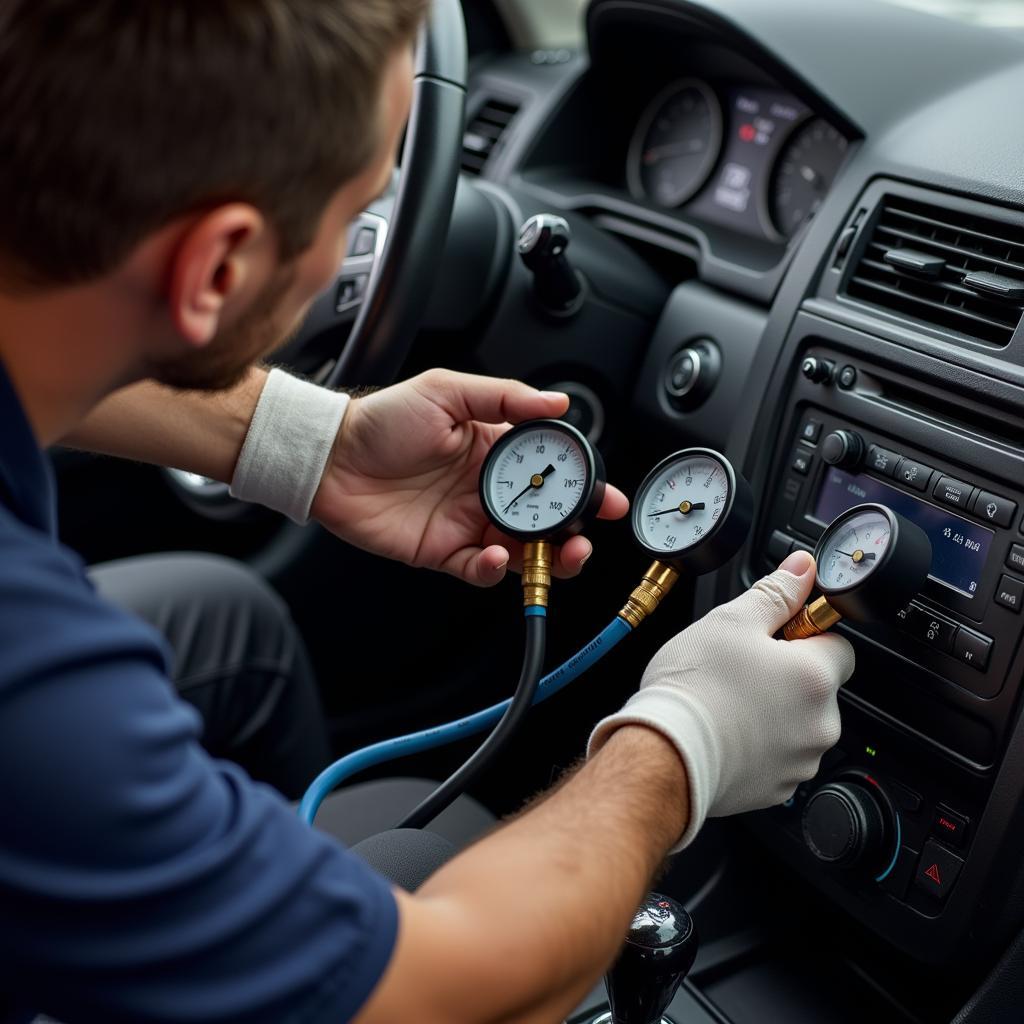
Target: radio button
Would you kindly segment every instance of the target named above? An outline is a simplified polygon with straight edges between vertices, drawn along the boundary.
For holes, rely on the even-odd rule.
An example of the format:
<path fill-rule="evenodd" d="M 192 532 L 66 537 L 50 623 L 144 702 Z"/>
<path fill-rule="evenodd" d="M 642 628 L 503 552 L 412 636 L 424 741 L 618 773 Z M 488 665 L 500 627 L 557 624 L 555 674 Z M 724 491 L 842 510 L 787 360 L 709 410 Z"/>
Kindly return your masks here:
<path fill-rule="evenodd" d="M 790 468 L 801 475 L 807 475 L 811 468 L 813 461 L 813 451 L 809 448 L 799 443 L 794 450 L 791 463 Z"/>
<path fill-rule="evenodd" d="M 931 467 L 903 457 L 895 476 L 897 480 L 919 491 L 926 491 L 933 472 Z"/>
<path fill-rule="evenodd" d="M 1014 543 L 1012 544 L 1005 561 L 1006 567 L 1020 571 L 1024 571 L 1024 545 Z"/>
<path fill-rule="evenodd" d="M 973 632 L 961 626 L 958 631 L 955 638 L 953 653 L 955 657 L 979 671 L 985 671 L 988 665 L 993 645 L 991 638 Z"/>
<path fill-rule="evenodd" d="M 961 509 L 968 509 L 970 501 L 975 489 L 972 485 L 947 476 L 942 476 L 934 489 L 934 496 L 943 503 Z"/>
<path fill-rule="evenodd" d="M 958 624 L 942 617 L 922 605 L 911 602 L 907 626 L 910 633 L 919 640 L 944 653 L 949 653 L 953 648 L 954 637 L 958 628 Z"/>
<path fill-rule="evenodd" d="M 1010 500 L 986 491 L 979 491 L 972 507 L 973 513 L 984 521 L 991 522 L 1002 527 L 1010 526 L 1017 508 L 1016 504 Z"/>
<path fill-rule="evenodd" d="M 800 430 L 800 439 L 811 444 L 816 444 L 820 435 L 822 428 L 822 422 L 813 418 L 807 418 L 803 423 Z"/>
<path fill-rule="evenodd" d="M 999 582 L 994 598 L 996 603 L 1017 612 L 1024 606 L 1024 582 L 1003 574 Z"/>
<path fill-rule="evenodd" d="M 873 444 L 869 448 L 866 468 L 874 472 L 890 477 L 894 476 L 900 457 L 897 453 Z"/>

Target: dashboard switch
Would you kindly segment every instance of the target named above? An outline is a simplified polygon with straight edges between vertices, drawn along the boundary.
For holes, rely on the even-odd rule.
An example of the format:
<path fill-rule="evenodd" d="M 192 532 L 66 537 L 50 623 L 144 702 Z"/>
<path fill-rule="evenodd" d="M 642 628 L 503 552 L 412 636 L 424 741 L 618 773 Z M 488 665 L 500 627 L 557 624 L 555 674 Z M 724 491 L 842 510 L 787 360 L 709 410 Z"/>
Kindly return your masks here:
<path fill-rule="evenodd" d="M 970 821 L 966 817 L 940 804 L 936 810 L 932 820 L 932 832 L 944 842 L 962 849 L 965 844 Z"/>
<path fill-rule="evenodd" d="M 942 476 L 934 489 L 934 496 L 942 503 L 961 509 L 967 509 L 975 489 L 972 485 L 947 476 Z"/>
<path fill-rule="evenodd" d="M 801 439 L 811 444 L 816 444 L 819 438 L 822 429 L 822 425 L 821 421 L 811 418 L 807 418 L 803 423 L 800 432 Z"/>
<path fill-rule="evenodd" d="M 945 899 L 959 874 L 964 860 L 930 838 L 925 844 L 919 861 L 914 883 L 916 887 L 925 891 L 935 898 L 941 900 Z"/>
<path fill-rule="evenodd" d="M 955 638 L 953 652 L 955 657 L 979 671 L 985 671 L 988 665 L 993 645 L 993 639 L 960 626 Z"/>
<path fill-rule="evenodd" d="M 826 384 L 832 382 L 835 366 L 831 361 L 811 356 L 806 356 L 801 363 L 801 372 L 810 382 Z"/>
<path fill-rule="evenodd" d="M 1003 573 L 996 588 L 995 603 L 1019 613 L 1024 603 L 1024 583 Z"/>
<path fill-rule="evenodd" d="M 1001 496 L 983 490 L 978 492 L 971 509 L 974 514 L 986 522 L 990 522 L 1002 527 L 1009 527 L 1015 514 L 1017 507 L 1015 503 Z"/>
<path fill-rule="evenodd" d="M 1024 545 L 1013 543 L 1009 551 L 1005 563 L 1008 568 L 1014 569 L 1020 571 L 1024 571 Z"/>
<path fill-rule="evenodd" d="M 904 457 L 899 465 L 895 478 L 905 484 L 919 491 L 923 492 L 927 490 L 933 471 L 931 467 Z"/>
<path fill-rule="evenodd" d="M 893 477 L 900 459 L 898 454 L 882 447 L 872 444 L 868 450 L 867 468 L 872 471 L 888 477 Z"/>
<path fill-rule="evenodd" d="M 801 475 L 807 475 L 813 463 L 813 451 L 804 445 L 798 445 L 794 451 L 791 464 L 791 469 Z"/>
<path fill-rule="evenodd" d="M 954 640 L 959 624 L 946 619 L 914 601 L 910 606 L 909 629 L 913 636 L 932 647 L 947 654 L 953 649 Z"/>

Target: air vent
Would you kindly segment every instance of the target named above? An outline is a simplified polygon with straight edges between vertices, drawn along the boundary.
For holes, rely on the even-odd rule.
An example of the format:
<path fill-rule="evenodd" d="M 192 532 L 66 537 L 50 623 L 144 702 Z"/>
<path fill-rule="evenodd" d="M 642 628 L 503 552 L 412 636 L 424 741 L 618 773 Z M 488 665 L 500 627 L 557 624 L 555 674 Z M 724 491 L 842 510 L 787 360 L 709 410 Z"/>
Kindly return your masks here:
<path fill-rule="evenodd" d="M 463 137 L 461 165 L 463 172 L 472 175 L 479 175 L 511 122 L 519 110 L 518 104 L 490 98 L 479 107 L 476 114 L 468 126 Z"/>
<path fill-rule="evenodd" d="M 846 285 L 848 297 L 897 313 L 921 323 L 995 345 L 1006 345 L 1020 322 L 1024 306 L 1024 241 L 1018 241 L 1020 229 L 1001 221 L 928 204 L 900 196 L 886 196 L 871 237 Z"/>

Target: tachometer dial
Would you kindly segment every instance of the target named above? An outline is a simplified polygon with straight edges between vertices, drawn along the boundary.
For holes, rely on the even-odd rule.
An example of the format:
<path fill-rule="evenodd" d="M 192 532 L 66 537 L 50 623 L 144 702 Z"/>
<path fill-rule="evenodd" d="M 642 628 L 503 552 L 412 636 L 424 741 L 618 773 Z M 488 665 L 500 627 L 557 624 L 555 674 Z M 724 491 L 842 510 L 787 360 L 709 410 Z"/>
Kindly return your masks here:
<path fill-rule="evenodd" d="M 706 181 L 718 156 L 722 135 L 722 116 L 720 103 L 708 85 L 697 79 L 685 79 L 671 84 L 654 98 L 641 117 L 631 143 L 627 161 L 627 177 L 630 190 L 635 198 L 649 200 L 663 207 L 678 207 L 692 197 Z"/>
<path fill-rule="evenodd" d="M 798 127 L 783 148 L 775 164 L 769 189 L 770 216 L 776 230 L 785 237 L 791 237 L 817 210 L 831 186 L 846 155 L 848 141 L 836 129 L 822 119 L 816 118 Z"/>

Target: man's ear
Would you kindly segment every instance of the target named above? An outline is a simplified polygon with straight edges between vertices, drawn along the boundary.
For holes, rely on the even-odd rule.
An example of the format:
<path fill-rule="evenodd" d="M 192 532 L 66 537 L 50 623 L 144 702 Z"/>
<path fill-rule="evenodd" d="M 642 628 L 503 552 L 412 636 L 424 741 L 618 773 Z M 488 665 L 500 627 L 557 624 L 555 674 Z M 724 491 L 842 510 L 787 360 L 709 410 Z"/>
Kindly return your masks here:
<path fill-rule="evenodd" d="M 169 270 L 168 301 L 175 330 L 190 347 L 201 348 L 211 341 L 224 320 L 233 321 L 250 298 L 257 294 L 273 269 L 274 254 L 265 219 L 255 207 L 242 203 L 232 203 L 215 208 L 189 224 L 174 250 Z"/>

